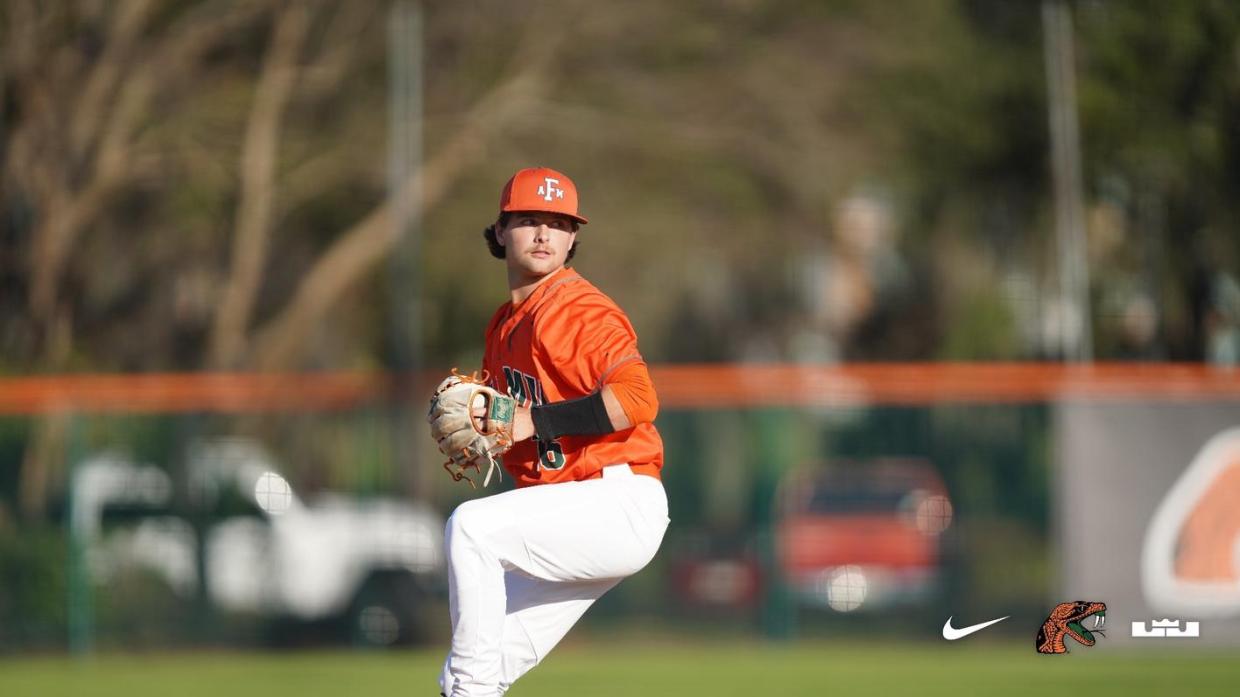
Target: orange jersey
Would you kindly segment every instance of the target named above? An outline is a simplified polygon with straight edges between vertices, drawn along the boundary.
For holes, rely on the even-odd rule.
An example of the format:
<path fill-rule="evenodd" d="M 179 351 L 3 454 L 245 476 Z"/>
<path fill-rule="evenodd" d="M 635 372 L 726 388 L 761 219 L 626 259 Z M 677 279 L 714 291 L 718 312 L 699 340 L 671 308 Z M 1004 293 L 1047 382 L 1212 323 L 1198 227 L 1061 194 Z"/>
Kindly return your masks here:
<path fill-rule="evenodd" d="M 596 392 L 617 375 L 645 365 L 637 349 L 636 334 L 624 313 L 613 301 L 570 268 L 561 269 L 541 284 L 520 304 L 505 303 L 497 311 L 486 329 L 486 349 L 483 365 L 494 388 L 515 398 L 520 405 L 534 406 L 580 398 Z M 547 443 L 533 438 L 518 443 L 502 457 L 503 465 L 520 486 L 597 478 L 604 466 L 629 462 L 634 472 L 658 478 L 663 462 L 663 446 L 654 424 L 645 420 L 628 429 L 604 435 L 564 436 Z M 621 400 L 630 417 L 633 410 Z"/>

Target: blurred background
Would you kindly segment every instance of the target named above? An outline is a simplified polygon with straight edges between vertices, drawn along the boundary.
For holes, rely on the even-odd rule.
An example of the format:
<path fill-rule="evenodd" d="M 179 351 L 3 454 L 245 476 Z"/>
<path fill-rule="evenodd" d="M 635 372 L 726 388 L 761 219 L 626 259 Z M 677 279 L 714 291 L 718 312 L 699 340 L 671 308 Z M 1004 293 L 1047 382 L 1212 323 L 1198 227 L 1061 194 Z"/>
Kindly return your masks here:
<path fill-rule="evenodd" d="M 1226 0 L 1029 2 L 736 0 L 674 3 L 142 0 L 6 1 L 0 15 L 0 655 L 201 647 L 446 646 L 448 627 L 441 527 L 456 503 L 483 493 L 449 481 L 422 422 L 429 389 L 452 367 L 477 367 L 487 318 L 508 297 L 503 273 L 482 242 L 504 181 L 519 167 L 545 164 L 574 178 L 588 218 L 573 265 L 628 311 L 659 390 L 672 523 L 658 559 L 598 602 L 579 632 L 637 631 L 791 639 L 849 637 L 936 642 L 948 616 L 959 626 L 1010 615 L 990 632 L 1028 645 L 1055 604 L 1075 598 L 1108 602 L 1112 645 L 1137 645 L 1128 623 L 1178 617 L 1202 622 L 1201 645 L 1237 645 L 1240 636 L 1240 192 L 1240 4 Z"/>

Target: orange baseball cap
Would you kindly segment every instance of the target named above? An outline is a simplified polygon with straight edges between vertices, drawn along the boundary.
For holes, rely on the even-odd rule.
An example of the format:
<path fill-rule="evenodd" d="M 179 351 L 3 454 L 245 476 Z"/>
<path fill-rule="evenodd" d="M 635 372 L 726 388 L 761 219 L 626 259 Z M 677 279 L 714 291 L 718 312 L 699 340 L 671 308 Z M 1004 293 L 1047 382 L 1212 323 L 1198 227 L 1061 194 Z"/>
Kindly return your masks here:
<path fill-rule="evenodd" d="M 501 194 L 500 205 L 500 212 L 529 211 L 556 213 L 570 217 L 582 224 L 588 223 L 587 219 L 578 213 L 578 194 L 574 183 L 565 175 L 553 169 L 541 167 L 521 169 L 508 180 Z"/>

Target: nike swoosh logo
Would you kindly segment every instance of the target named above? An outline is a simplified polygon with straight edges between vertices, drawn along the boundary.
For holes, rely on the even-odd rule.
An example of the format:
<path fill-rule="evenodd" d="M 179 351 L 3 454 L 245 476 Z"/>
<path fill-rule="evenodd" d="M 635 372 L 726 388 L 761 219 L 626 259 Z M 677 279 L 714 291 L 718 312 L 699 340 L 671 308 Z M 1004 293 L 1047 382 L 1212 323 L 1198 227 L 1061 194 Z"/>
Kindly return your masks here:
<path fill-rule="evenodd" d="M 944 625 L 942 631 L 943 638 L 950 641 L 959 639 L 986 628 L 1006 619 L 1011 616 L 1006 616 L 997 619 L 957 629 L 951 626 L 951 616 Z"/>

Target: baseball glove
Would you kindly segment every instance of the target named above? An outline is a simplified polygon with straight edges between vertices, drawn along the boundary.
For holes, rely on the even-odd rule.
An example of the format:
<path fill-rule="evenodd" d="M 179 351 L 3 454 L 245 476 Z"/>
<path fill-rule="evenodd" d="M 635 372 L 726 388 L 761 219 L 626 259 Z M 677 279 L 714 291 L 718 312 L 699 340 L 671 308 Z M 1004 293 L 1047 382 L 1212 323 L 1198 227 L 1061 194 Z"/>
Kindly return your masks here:
<path fill-rule="evenodd" d="M 431 432 L 441 452 L 449 458 L 443 465 L 455 481 L 465 480 L 476 489 L 474 480 L 465 473 L 470 468 L 481 474 L 481 464 L 489 464 L 483 486 L 487 486 L 497 467 L 496 458 L 508 450 L 513 444 L 512 430 L 515 411 L 515 400 L 486 385 L 486 373 L 480 378 L 477 373 L 462 376 L 454 368 L 451 375 L 439 384 L 431 399 L 427 418 Z"/>

